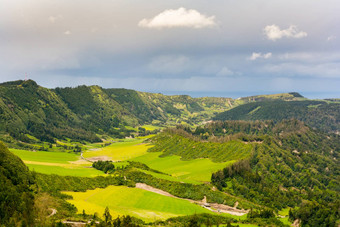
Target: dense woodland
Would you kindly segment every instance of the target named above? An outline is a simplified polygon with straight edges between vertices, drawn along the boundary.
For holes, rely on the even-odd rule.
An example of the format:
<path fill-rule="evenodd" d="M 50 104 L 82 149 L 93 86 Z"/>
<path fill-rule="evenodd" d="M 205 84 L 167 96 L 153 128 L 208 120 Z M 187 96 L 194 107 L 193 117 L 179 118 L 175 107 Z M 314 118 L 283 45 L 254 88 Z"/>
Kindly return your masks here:
<path fill-rule="evenodd" d="M 21 225 L 23 226 L 32 225 L 34 222 L 33 210 L 34 206 L 34 194 L 36 187 L 36 183 L 32 174 L 21 160 L 21 159 L 11 153 L 1 141 L 0 143 L 0 183 L 1 187 L 0 192 L 0 226 L 17 226 Z"/>

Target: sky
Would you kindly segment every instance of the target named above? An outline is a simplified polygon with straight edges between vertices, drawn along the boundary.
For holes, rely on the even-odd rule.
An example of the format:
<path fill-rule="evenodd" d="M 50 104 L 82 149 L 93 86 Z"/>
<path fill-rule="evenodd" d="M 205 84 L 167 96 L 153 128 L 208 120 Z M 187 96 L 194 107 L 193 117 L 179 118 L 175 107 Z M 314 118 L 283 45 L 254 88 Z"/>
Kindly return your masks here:
<path fill-rule="evenodd" d="M 50 88 L 61 87 L 74 87 L 80 85 L 97 85 L 107 88 L 125 88 L 167 94 L 188 94 L 194 96 L 220 96 L 237 98 L 243 96 L 289 92 L 298 92 L 309 98 L 340 98 L 340 0 L 277 0 L 273 1 L 259 0 L 115 0 L 0 0 L 0 82 L 27 78 L 35 80 L 39 85 Z"/>

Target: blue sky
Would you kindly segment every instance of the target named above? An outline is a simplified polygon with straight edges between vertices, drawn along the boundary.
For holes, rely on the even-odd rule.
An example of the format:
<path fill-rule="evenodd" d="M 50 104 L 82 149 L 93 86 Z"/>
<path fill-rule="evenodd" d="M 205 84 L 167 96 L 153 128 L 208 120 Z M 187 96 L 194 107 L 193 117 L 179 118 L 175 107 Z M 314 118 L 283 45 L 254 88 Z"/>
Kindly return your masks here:
<path fill-rule="evenodd" d="M 214 0 L 210 1 L 196 0 L 189 1 L 183 0 L 160 1 L 156 0 L 99 0 L 2 0 L 0 10 L 0 82 L 25 78 L 25 74 L 47 88 L 95 84 L 108 88 L 120 87 L 152 92 L 159 92 L 167 94 L 190 94 L 196 96 L 228 96 L 233 97 L 262 94 L 296 91 L 310 98 L 340 97 L 340 2 L 336 0 L 313 1 L 307 0 L 274 0 Z"/>

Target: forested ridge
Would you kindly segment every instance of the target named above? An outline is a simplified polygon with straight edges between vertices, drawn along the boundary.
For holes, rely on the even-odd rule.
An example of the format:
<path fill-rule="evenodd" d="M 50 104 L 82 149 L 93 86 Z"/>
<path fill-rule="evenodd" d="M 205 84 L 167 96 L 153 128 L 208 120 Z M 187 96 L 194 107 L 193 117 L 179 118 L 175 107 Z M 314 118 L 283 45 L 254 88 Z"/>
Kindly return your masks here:
<path fill-rule="evenodd" d="M 131 135 L 132 130 L 128 127 L 135 127 L 144 124 L 150 124 L 167 125 L 176 124 L 179 119 L 188 123 L 197 123 L 212 115 L 218 105 L 217 111 L 222 111 L 230 108 L 227 98 L 203 98 L 195 99 L 188 96 L 167 96 L 160 94 L 146 93 L 123 89 L 104 89 L 98 86 L 80 86 L 73 88 L 63 88 L 49 89 L 39 86 L 33 80 L 24 81 L 20 80 L 0 84 L 0 134 L 8 134 L 17 140 L 29 143 L 33 141 L 26 134 L 32 135 L 40 140 L 53 143 L 55 139 L 62 139 L 69 138 L 77 141 L 100 142 L 98 135 L 109 135 L 118 138 L 124 138 Z"/>
<path fill-rule="evenodd" d="M 291 119 L 293 118 L 304 122 L 310 126 L 326 132 L 340 132 L 340 102 L 315 101 L 311 100 L 295 101 L 271 100 L 267 100 L 265 101 L 253 102 L 238 106 L 228 111 L 217 114 L 213 119 L 218 120 L 273 120 L 276 122 L 286 119 Z"/>

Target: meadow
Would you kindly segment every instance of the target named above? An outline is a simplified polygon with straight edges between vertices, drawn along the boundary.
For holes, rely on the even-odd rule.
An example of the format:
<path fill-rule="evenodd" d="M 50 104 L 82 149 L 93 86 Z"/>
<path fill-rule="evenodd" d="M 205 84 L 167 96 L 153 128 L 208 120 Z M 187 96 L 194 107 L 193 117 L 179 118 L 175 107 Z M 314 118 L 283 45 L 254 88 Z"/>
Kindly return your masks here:
<path fill-rule="evenodd" d="M 197 213 L 212 213 L 212 212 L 188 201 L 181 199 L 164 196 L 152 192 L 137 188 L 130 188 L 123 186 L 109 186 L 109 187 L 102 189 L 89 190 L 85 192 L 62 192 L 71 196 L 74 198 L 68 201 L 76 206 L 80 214 L 84 209 L 87 214 L 93 214 L 96 212 L 102 217 L 106 206 L 108 207 L 112 216 L 115 217 L 123 215 L 132 215 L 140 218 L 146 221 L 154 221 L 158 219 L 164 220 L 171 217 L 183 215 L 189 215 Z"/>
<path fill-rule="evenodd" d="M 40 173 L 49 174 L 55 174 L 65 176 L 72 176 L 93 177 L 101 175 L 104 175 L 104 173 L 95 169 L 91 167 L 92 163 L 80 159 L 80 155 L 73 153 L 59 152 L 31 151 L 15 149 L 10 149 L 11 152 L 20 157 L 29 168 L 29 169 Z"/>
<path fill-rule="evenodd" d="M 11 152 L 18 156 L 23 160 L 35 161 L 36 162 L 57 163 L 62 163 L 66 164 L 70 161 L 75 161 L 79 160 L 80 156 L 79 154 L 62 152 L 53 152 L 37 151 L 33 151 L 14 149 L 10 149 Z"/>
<path fill-rule="evenodd" d="M 96 149 L 89 150 L 83 153 L 84 157 L 89 159 L 95 157 L 101 157 L 105 156 L 109 158 L 114 161 L 122 161 L 126 160 L 143 155 L 147 153 L 147 149 L 151 146 L 143 143 L 145 139 L 143 138 L 141 139 L 132 139 L 126 140 L 123 142 L 117 142 L 105 147 Z"/>

